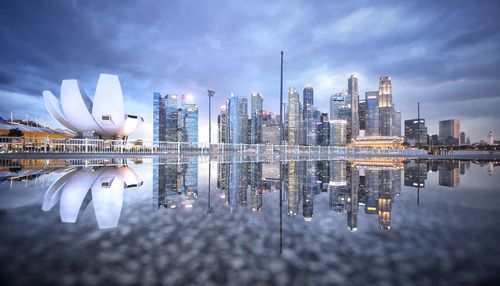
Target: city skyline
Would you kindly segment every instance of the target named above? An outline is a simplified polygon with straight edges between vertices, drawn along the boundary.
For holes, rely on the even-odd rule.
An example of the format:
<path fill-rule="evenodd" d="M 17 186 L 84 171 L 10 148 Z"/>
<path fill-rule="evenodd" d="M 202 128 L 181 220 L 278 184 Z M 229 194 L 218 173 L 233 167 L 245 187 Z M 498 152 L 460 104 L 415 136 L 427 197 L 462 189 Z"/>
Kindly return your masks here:
<path fill-rule="evenodd" d="M 483 2 L 481 6 L 466 2 L 453 2 L 453 14 L 448 14 L 449 6 L 444 3 L 425 4 L 419 1 L 392 5 L 388 1 L 381 4 L 327 3 L 319 5 L 303 2 L 252 5 L 252 10 L 241 3 L 233 3 L 219 9 L 217 4 L 197 3 L 194 10 L 190 4 L 168 4 L 164 7 L 145 3 L 129 6 L 111 3 L 97 7 L 95 3 L 31 3 L 31 10 L 15 4 L 2 3 L 2 60 L 5 64 L 0 71 L 0 115 L 7 119 L 12 111 L 16 118 L 24 118 L 26 114 L 58 126 L 44 109 L 41 91 L 47 89 L 58 94 L 61 81 L 68 78 L 80 78 L 83 86 L 92 95 L 100 72 L 120 75 L 126 105 L 132 107 L 131 113 L 143 116 L 146 122 L 134 137 L 153 138 L 152 92 L 192 94 L 199 109 L 199 142 L 208 142 L 207 86 L 214 89 L 212 127 L 217 128 L 217 107 L 223 104 L 231 92 L 240 97 L 250 98 L 251 93 L 258 90 L 263 98 L 263 110 L 277 113 L 279 93 L 279 50 L 285 50 L 284 89 L 294 85 L 299 91 L 309 83 L 314 89 L 314 102 L 317 107 L 329 106 L 330 96 L 347 87 L 346 78 L 353 73 L 359 80 L 358 97 L 363 98 L 365 92 L 377 90 L 379 76 L 388 75 L 392 77 L 393 97 L 405 120 L 416 118 L 416 103 L 421 102 L 421 117 L 426 119 L 429 134 L 438 134 L 438 121 L 455 118 L 461 120 L 461 127 L 474 142 L 486 139 L 489 131 L 500 135 L 498 108 L 500 102 L 497 66 L 500 58 L 496 52 L 500 44 L 495 11 L 499 8 L 496 2 Z M 174 11 L 172 21 L 164 23 L 156 12 Z M 137 15 L 126 22 L 122 16 L 132 11 Z M 323 112 L 328 112 L 328 108 L 319 108 Z M 215 143 L 217 134 L 211 133 Z M 385 21 L 375 21 L 383 16 Z"/>

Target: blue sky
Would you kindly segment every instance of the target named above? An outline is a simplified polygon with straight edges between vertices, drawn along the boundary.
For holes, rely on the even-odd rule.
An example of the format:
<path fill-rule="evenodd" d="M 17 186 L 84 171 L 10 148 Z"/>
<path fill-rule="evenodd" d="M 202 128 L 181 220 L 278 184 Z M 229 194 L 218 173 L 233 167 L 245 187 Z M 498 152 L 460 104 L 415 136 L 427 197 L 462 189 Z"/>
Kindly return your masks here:
<path fill-rule="evenodd" d="M 390 75 L 393 80 L 393 98 L 404 119 L 415 118 L 417 101 L 421 102 L 422 114 L 427 120 L 430 133 L 437 133 L 437 121 L 457 117 L 462 120 L 462 128 L 473 141 L 483 140 L 491 129 L 497 137 L 500 131 L 500 1 L 188 1 L 137 1 L 133 3 L 121 1 L 3 1 L 0 5 L 0 115 L 7 118 L 12 110 L 17 118 L 28 116 L 57 126 L 44 109 L 41 92 L 47 88 L 58 95 L 61 79 L 78 78 L 89 95 L 93 95 L 100 72 L 119 75 L 126 99 L 125 104 L 127 113 L 142 115 L 147 122 L 135 136 L 150 138 L 152 134 L 152 92 L 157 91 L 164 93 L 193 94 L 200 107 L 200 141 L 208 141 L 208 102 L 205 89 L 212 88 L 217 91 L 213 101 L 213 127 L 218 109 L 231 93 L 248 97 L 253 90 L 263 92 L 265 110 L 277 111 L 279 100 L 279 59 L 281 49 L 285 52 L 285 90 L 291 85 L 302 91 L 305 84 L 312 84 L 315 90 L 315 106 L 328 113 L 328 100 L 332 94 L 346 87 L 348 75 L 358 75 L 360 92 L 376 90 L 380 75 Z"/>

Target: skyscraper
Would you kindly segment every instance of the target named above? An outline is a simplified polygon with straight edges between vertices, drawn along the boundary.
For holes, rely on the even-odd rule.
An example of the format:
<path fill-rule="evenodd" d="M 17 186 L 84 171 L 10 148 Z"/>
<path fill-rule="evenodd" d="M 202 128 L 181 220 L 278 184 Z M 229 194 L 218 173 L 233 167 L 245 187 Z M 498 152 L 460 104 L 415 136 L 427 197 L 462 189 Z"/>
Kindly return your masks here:
<path fill-rule="evenodd" d="M 379 136 L 379 109 L 378 105 L 379 105 L 378 101 L 379 93 L 378 91 L 369 91 L 365 93 L 365 99 L 366 103 L 367 111 L 365 126 L 365 134 L 368 136 Z"/>
<path fill-rule="evenodd" d="M 238 115 L 239 121 L 241 125 L 241 134 L 242 142 L 239 143 L 248 144 L 250 143 L 250 127 L 248 115 L 248 99 L 243 97 L 238 100 Z"/>
<path fill-rule="evenodd" d="M 425 125 L 425 119 L 420 118 L 420 122 L 416 119 L 405 120 L 404 127 L 405 125 L 405 131 L 404 138 L 405 142 L 411 146 L 415 146 L 419 142 L 421 147 L 427 145 L 427 128 Z"/>
<path fill-rule="evenodd" d="M 232 93 L 229 99 L 228 105 L 229 113 L 229 130 L 228 143 L 238 144 L 243 142 L 242 133 L 242 123 L 238 113 L 239 107 L 239 98 Z"/>
<path fill-rule="evenodd" d="M 445 145 L 459 145 L 460 135 L 460 120 L 456 119 L 451 119 L 447 120 L 439 121 L 439 140 Z"/>
<path fill-rule="evenodd" d="M 182 124 L 182 131 L 183 137 L 178 139 L 183 142 L 194 144 L 198 144 L 198 107 L 193 101 L 193 97 L 189 95 L 182 95 L 182 107 L 181 111 L 182 117 L 181 116 Z"/>
<path fill-rule="evenodd" d="M 221 143 L 227 143 L 228 141 L 229 130 L 228 129 L 228 117 L 227 106 L 223 104 L 220 108 L 220 112 L 217 118 L 218 128 L 218 142 Z"/>
<path fill-rule="evenodd" d="M 347 122 L 346 120 L 334 119 L 335 120 L 330 120 L 330 136 L 329 145 L 334 146 L 345 146 L 347 143 Z"/>
<path fill-rule="evenodd" d="M 396 136 L 401 137 L 401 111 L 399 110 L 394 110 L 393 136 Z"/>
<path fill-rule="evenodd" d="M 154 141 L 159 141 L 178 142 L 178 119 L 177 98 L 177 94 L 170 94 L 162 95 L 156 91 L 153 95 L 153 137 Z"/>
<path fill-rule="evenodd" d="M 342 93 L 338 93 L 330 97 L 330 119 L 341 119 L 340 116 L 340 110 L 344 104 L 344 97 Z"/>
<path fill-rule="evenodd" d="M 316 144 L 316 111 L 314 107 L 314 92 L 312 86 L 306 85 L 303 91 L 303 114 L 302 118 L 303 124 L 301 125 L 303 129 L 302 128 L 303 144 L 311 146 Z"/>
<path fill-rule="evenodd" d="M 366 120 L 368 111 L 367 108 L 367 104 L 366 100 L 361 100 L 360 98 L 359 103 L 359 121 L 360 135 L 362 132 L 365 136 L 366 134 Z"/>
<path fill-rule="evenodd" d="M 297 91 L 294 87 L 290 87 L 289 90 L 288 118 L 287 123 L 287 130 L 288 132 L 287 137 L 287 141 L 289 145 L 294 145 L 298 144 L 298 131 L 300 119 L 299 95 Z"/>
<path fill-rule="evenodd" d="M 348 123 L 350 131 L 350 139 L 355 139 L 359 134 L 359 122 L 358 103 L 359 99 L 358 88 L 358 79 L 353 74 L 348 79 L 348 93 L 350 100 L 348 104 L 351 110 L 350 120 Z"/>
<path fill-rule="evenodd" d="M 251 127 L 250 144 L 258 144 L 262 143 L 262 135 L 263 113 L 263 102 L 262 95 L 258 92 L 253 92 L 251 95 Z"/>
<path fill-rule="evenodd" d="M 303 119 L 306 120 L 307 118 L 307 113 L 310 107 L 312 107 L 314 104 L 314 91 L 312 86 L 310 85 L 306 85 L 303 90 Z"/>
<path fill-rule="evenodd" d="M 379 80 L 379 96 L 378 100 L 379 104 L 379 131 L 381 136 L 393 136 L 393 121 L 394 117 L 393 112 L 392 93 L 392 89 L 391 78 L 388 76 L 381 76 Z"/>

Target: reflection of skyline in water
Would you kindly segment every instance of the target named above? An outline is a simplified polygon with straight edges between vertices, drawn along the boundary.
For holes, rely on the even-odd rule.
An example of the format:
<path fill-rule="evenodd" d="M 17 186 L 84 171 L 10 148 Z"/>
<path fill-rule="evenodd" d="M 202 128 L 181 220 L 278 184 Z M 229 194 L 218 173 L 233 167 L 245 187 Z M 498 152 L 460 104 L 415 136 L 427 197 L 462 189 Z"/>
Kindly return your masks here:
<path fill-rule="evenodd" d="M 270 201 L 264 199 L 268 193 L 277 193 L 281 188 L 280 168 L 283 168 L 283 189 L 280 193 L 283 204 L 283 214 L 291 219 L 301 216 L 306 221 L 312 221 L 318 214 L 324 216 L 326 206 L 335 214 L 345 218 L 345 225 L 352 231 L 358 230 L 358 215 L 377 217 L 379 228 L 387 230 L 391 228 L 392 211 L 396 198 L 401 192 L 401 184 L 418 190 L 425 189 L 429 172 L 436 172 L 437 185 L 449 188 L 459 188 L 461 183 L 461 178 L 470 168 L 472 163 L 482 165 L 491 176 L 498 162 L 448 160 L 450 161 L 404 160 L 400 158 L 379 158 L 351 160 L 309 161 L 288 161 L 242 162 L 236 157 L 229 157 L 223 162 L 214 163 L 218 171 L 211 173 L 216 176 L 216 197 L 231 210 L 239 208 L 260 213 L 263 209 L 278 207 L 271 202 L 276 200 L 276 195 Z M 123 202 L 123 190 L 143 183 L 128 166 L 124 165 L 126 161 L 104 161 L 115 166 L 98 166 L 72 167 L 68 173 L 57 180 L 46 192 L 42 209 L 48 212 L 59 202 L 61 221 L 74 223 L 81 212 L 92 201 L 99 228 L 117 227 Z M 199 194 L 198 172 L 200 168 L 199 157 L 186 157 L 178 164 L 154 159 L 152 167 L 153 171 L 153 209 L 186 209 L 194 207 Z M 68 163 L 64 161 L 48 162 L 30 160 L 26 161 L 18 160 L 0 169 L 2 182 L 31 181 L 57 170 L 67 171 Z M 40 168 L 41 164 L 47 164 L 47 168 Z M 136 183 L 126 183 L 132 178 Z M 34 167 L 26 167 L 31 163 Z M 320 203 L 326 200 L 326 204 Z"/>
<path fill-rule="evenodd" d="M 460 183 L 460 178 L 470 167 L 470 162 L 452 161 L 440 161 L 404 160 L 400 158 L 384 158 L 357 160 L 303 161 L 240 162 L 236 157 L 222 163 L 217 163 L 217 186 L 219 197 L 230 209 L 245 208 L 253 212 L 260 212 L 264 206 L 263 195 L 280 190 L 280 164 L 283 168 L 284 189 L 282 195 L 287 216 L 292 219 L 301 214 L 305 221 L 313 221 L 315 201 L 320 193 L 328 193 L 329 208 L 339 215 L 344 216 L 349 230 L 354 231 L 358 230 L 358 217 L 360 213 L 378 218 L 379 229 L 387 230 L 391 228 L 392 209 L 396 198 L 401 192 L 403 169 L 404 171 L 404 186 L 424 188 L 428 172 L 437 171 L 439 175 L 439 186 L 458 187 Z M 162 206 L 169 208 L 177 208 L 180 203 L 184 207 L 191 207 L 196 197 L 185 192 L 187 177 L 196 178 L 198 163 L 194 160 L 186 164 L 172 165 L 161 164 L 154 166 L 154 194 L 153 203 L 156 209 Z M 191 199 L 190 203 L 186 204 L 186 198 Z M 193 194 L 197 194 L 197 190 L 193 189 Z M 197 181 L 193 186 L 197 186 Z"/>

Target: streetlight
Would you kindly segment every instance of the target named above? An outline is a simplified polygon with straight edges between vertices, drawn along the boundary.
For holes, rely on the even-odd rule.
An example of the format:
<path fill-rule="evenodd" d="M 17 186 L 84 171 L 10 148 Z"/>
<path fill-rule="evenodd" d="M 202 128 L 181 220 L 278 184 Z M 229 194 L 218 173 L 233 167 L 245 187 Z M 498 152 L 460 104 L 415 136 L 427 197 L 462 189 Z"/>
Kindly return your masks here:
<path fill-rule="evenodd" d="M 215 92 L 216 91 L 212 90 L 208 89 L 207 91 L 209 99 L 209 153 L 211 149 L 210 145 L 211 143 L 211 98 L 214 96 Z"/>
<path fill-rule="evenodd" d="M 211 206 L 211 200 L 210 202 L 211 196 L 211 99 L 214 95 L 216 91 L 208 89 L 207 92 L 209 99 L 209 163 L 209 172 L 208 177 L 209 175 L 208 182 L 208 208 L 207 213 L 209 214 L 213 213 L 213 209 Z"/>

